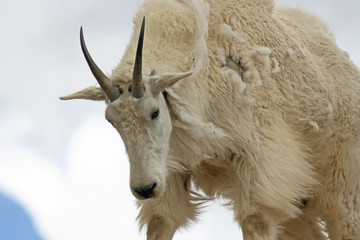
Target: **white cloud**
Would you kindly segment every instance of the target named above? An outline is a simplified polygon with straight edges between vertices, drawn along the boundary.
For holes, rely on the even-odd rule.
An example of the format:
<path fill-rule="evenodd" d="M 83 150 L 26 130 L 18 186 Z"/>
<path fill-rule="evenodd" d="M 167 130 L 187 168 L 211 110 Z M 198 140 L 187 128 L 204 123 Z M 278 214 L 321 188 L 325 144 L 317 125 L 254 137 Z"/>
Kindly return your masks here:
<path fill-rule="evenodd" d="M 128 164 L 120 139 L 109 126 L 104 126 L 103 118 L 87 120 L 75 133 L 70 142 L 70 148 L 66 158 L 66 166 L 60 167 L 30 149 L 25 149 L 20 146 L 4 146 L 0 151 L 0 188 L 16 199 L 31 213 L 41 233 L 45 235 L 46 239 L 52 240 L 75 239 L 122 239 L 135 239 L 139 238 L 135 223 L 136 211 L 133 199 L 128 188 Z"/>

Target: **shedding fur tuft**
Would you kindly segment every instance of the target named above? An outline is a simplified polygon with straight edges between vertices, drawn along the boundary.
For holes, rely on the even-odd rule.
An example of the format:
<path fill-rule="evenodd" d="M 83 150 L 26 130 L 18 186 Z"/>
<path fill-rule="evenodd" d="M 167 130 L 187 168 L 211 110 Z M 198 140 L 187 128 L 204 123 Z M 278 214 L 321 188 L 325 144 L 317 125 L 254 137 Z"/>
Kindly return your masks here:
<path fill-rule="evenodd" d="M 244 43 L 245 41 L 242 35 L 238 32 L 234 31 L 230 25 L 226 24 L 221 24 L 220 27 L 220 34 L 221 34 L 226 38 L 234 38 L 239 42 Z"/>
<path fill-rule="evenodd" d="M 319 127 L 317 123 L 313 121 L 308 122 L 310 123 L 310 125 L 314 127 L 315 131 L 319 131 Z"/>
<path fill-rule="evenodd" d="M 241 75 L 239 75 L 239 73 L 229 68 L 226 68 L 224 71 L 224 73 L 230 81 L 231 81 L 235 88 L 235 90 L 237 93 L 244 94 L 244 92 L 247 86 L 243 81 L 241 77 Z"/>
<path fill-rule="evenodd" d="M 289 58 L 293 56 L 294 52 L 294 50 L 290 48 L 288 50 L 287 48 L 286 55 L 288 58 Z"/>
<path fill-rule="evenodd" d="M 279 62 L 275 59 L 277 58 L 271 58 L 272 72 L 273 73 L 278 73 L 280 70 Z"/>

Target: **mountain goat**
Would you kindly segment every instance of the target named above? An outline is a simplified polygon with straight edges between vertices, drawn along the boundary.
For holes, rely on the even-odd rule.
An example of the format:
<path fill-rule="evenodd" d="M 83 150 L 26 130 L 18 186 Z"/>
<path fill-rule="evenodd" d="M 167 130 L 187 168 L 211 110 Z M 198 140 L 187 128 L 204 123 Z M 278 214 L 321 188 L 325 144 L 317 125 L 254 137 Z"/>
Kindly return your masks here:
<path fill-rule="evenodd" d="M 146 0 L 134 16 L 134 33 L 121 61 L 110 76 L 106 76 L 96 65 L 87 51 L 81 30 L 81 46 L 89 66 L 100 86 L 87 88 L 61 99 L 79 99 L 104 100 L 107 104 L 105 118 L 116 128 L 124 142 L 130 163 L 130 187 L 141 208 L 138 219 L 141 227 L 147 226 L 147 239 L 171 239 L 176 230 L 195 220 L 202 201 L 219 196 L 228 199 L 236 220 L 241 226 L 245 240 L 306 239 L 326 239 L 324 230 L 331 239 L 360 240 L 360 72 L 344 51 L 340 50 L 328 28 L 315 16 L 297 9 L 275 7 L 272 0 Z M 206 197 L 202 196 L 191 189 L 201 189 Z"/>

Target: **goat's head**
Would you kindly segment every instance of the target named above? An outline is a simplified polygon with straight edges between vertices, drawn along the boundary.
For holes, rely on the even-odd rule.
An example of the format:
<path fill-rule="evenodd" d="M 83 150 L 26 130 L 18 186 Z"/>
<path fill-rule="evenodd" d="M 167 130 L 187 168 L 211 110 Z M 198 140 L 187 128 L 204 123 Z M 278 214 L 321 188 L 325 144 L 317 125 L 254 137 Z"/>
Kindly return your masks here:
<path fill-rule="evenodd" d="M 133 73 L 132 82 L 126 86 L 119 86 L 114 84 L 98 67 L 92 59 L 87 50 L 81 29 L 80 35 L 82 51 L 91 70 L 94 76 L 97 80 L 101 88 L 88 88 L 66 97 L 60 98 L 65 100 L 78 98 L 96 100 L 109 99 L 105 116 L 106 118 L 120 134 L 125 145 L 130 161 L 130 185 L 133 195 L 139 199 L 146 199 L 156 197 L 160 195 L 164 189 L 167 170 L 168 152 L 170 136 L 172 128 L 170 116 L 165 99 L 162 93 L 167 88 L 171 86 L 178 81 L 187 77 L 192 74 L 190 72 L 182 73 L 169 73 L 158 76 L 153 75 L 144 77 L 142 74 L 142 49 L 144 37 L 145 19 L 144 17 L 141 27 Z"/>

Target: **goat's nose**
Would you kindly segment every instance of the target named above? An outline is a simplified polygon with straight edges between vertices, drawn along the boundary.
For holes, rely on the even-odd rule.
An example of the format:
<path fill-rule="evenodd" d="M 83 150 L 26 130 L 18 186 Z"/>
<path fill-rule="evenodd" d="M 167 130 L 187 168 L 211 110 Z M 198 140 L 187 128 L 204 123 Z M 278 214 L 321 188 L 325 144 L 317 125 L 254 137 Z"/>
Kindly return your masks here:
<path fill-rule="evenodd" d="M 148 199 L 154 197 L 155 193 L 155 191 L 154 191 L 157 185 L 157 183 L 153 183 L 153 184 L 148 185 L 144 187 L 136 187 L 132 188 L 133 192 L 137 194 L 139 196 L 144 199 Z"/>

